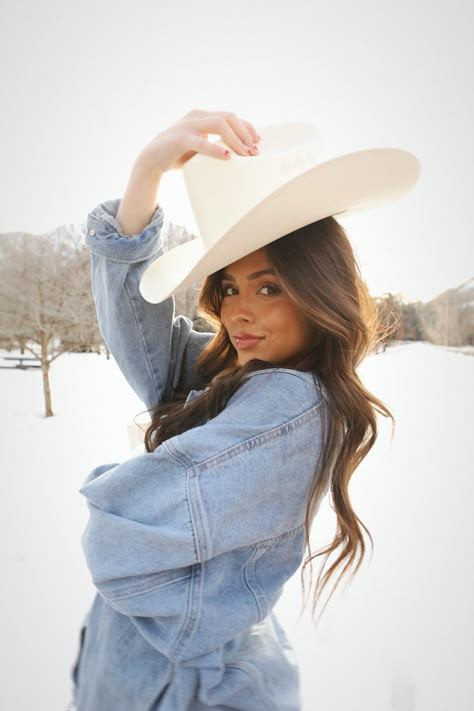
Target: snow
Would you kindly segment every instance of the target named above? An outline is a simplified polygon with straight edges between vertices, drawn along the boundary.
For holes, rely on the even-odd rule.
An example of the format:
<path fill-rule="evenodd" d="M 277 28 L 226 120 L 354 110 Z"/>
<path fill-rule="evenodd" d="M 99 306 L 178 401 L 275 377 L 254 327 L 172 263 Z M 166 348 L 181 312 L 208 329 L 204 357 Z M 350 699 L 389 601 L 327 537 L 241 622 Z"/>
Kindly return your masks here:
<path fill-rule="evenodd" d="M 392 442 L 390 422 L 379 416 L 379 439 L 350 481 L 352 506 L 375 540 L 372 558 L 369 540 L 366 558 L 350 584 L 345 576 L 316 627 L 310 622 L 311 600 L 298 623 L 302 599 L 298 571 L 290 581 L 275 608 L 299 659 L 304 699 L 303 711 L 420 711 L 471 710 L 474 696 L 474 655 L 472 550 L 474 545 L 472 459 L 472 390 L 474 367 L 472 349 L 465 352 L 424 343 L 400 343 L 365 360 L 358 371 L 365 385 L 391 409 L 397 421 Z M 2 514 L 3 568 L 1 619 L 4 653 L 0 691 L 0 708 L 23 711 L 33 705 L 36 711 L 64 710 L 71 697 L 70 670 L 76 657 L 80 625 L 95 595 L 79 542 L 87 520 L 85 500 L 77 491 L 90 470 L 98 464 L 121 461 L 132 456 L 128 430 L 134 416 L 145 408 L 123 379 L 114 360 L 93 354 L 62 355 L 51 367 L 51 383 L 54 417 L 44 418 L 41 371 L 0 370 L 1 393 L 0 421 L 3 437 Z M 326 499 L 317 515 L 311 535 L 313 550 L 319 550 L 333 539 L 336 516 Z M 316 611 L 319 615 L 334 582 L 333 577 Z M 323 557 L 314 567 L 315 579 Z"/>

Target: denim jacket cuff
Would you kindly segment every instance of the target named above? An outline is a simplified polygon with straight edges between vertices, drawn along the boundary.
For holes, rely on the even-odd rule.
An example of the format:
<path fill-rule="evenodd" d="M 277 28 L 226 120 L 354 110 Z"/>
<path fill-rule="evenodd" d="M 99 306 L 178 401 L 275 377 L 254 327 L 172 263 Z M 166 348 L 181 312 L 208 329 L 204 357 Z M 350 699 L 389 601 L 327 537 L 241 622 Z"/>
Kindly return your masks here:
<path fill-rule="evenodd" d="M 119 223 L 116 218 L 121 198 L 103 202 L 93 209 L 88 216 L 87 221 L 86 244 L 92 253 L 116 262 L 133 263 L 142 261 L 156 255 L 162 250 L 161 231 L 164 221 L 164 212 L 161 206 L 157 205 L 148 225 L 141 232 L 129 237 L 123 234 Z"/>

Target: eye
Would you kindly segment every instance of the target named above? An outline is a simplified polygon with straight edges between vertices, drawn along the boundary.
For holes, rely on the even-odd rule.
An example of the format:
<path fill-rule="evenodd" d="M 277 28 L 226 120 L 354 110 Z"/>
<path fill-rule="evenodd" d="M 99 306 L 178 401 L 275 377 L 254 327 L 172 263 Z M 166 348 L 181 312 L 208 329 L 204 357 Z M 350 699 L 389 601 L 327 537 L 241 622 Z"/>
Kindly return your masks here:
<path fill-rule="evenodd" d="M 271 296 L 276 295 L 281 293 L 281 289 L 275 284 L 273 283 L 267 282 L 263 284 L 262 284 L 258 292 L 264 295 Z"/>
<path fill-rule="evenodd" d="M 222 291 L 222 295 L 223 297 L 228 296 L 230 296 L 236 293 L 238 293 L 237 292 L 236 288 L 231 285 L 226 285 L 222 284 L 221 287 Z"/>

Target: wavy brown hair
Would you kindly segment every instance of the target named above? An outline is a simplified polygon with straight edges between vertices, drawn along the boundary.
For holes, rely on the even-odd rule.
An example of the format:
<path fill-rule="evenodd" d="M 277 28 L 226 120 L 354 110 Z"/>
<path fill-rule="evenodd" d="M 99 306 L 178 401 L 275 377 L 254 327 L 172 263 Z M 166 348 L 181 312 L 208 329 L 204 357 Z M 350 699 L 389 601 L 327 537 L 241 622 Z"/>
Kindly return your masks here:
<path fill-rule="evenodd" d="M 314 614 L 319 597 L 334 573 L 343 566 L 323 611 L 346 571 L 355 563 L 352 578 L 362 563 L 366 549 L 363 530 L 368 534 L 373 550 L 373 540 L 369 531 L 353 510 L 349 494 L 349 482 L 354 472 L 375 443 L 378 431 L 376 413 L 392 419 L 392 437 L 395 420 L 386 405 L 365 388 L 356 371 L 358 366 L 397 325 L 383 326 L 375 303 L 361 274 L 354 251 L 343 227 L 332 217 L 327 217 L 277 239 L 265 248 L 281 285 L 314 329 L 316 343 L 309 368 L 324 387 L 329 418 L 321 408 L 321 419 L 324 447 L 317 462 L 307 502 L 305 521 L 305 549 L 307 553 L 301 572 L 301 583 L 305 599 L 305 572 L 308 565 L 311 573 L 310 584 L 312 588 L 312 561 L 319 556 L 326 555 L 315 585 L 312 610 Z M 236 352 L 220 319 L 222 297 L 221 270 L 206 278 L 200 291 L 199 310 L 216 327 L 216 332 L 199 356 L 195 365 L 206 391 L 183 407 L 186 391 L 179 391 L 173 403 L 165 403 L 154 409 L 151 423 L 145 434 L 145 448 L 151 452 L 166 439 L 201 424 L 219 413 L 251 371 L 276 365 L 256 360 L 238 367 Z M 331 505 L 337 516 L 336 536 L 328 546 L 315 553 L 311 550 L 310 531 L 319 502 L 328 489 L 332 495 Z M 321 580 L 328 558 L 336 550 L 338 555 Z"/>

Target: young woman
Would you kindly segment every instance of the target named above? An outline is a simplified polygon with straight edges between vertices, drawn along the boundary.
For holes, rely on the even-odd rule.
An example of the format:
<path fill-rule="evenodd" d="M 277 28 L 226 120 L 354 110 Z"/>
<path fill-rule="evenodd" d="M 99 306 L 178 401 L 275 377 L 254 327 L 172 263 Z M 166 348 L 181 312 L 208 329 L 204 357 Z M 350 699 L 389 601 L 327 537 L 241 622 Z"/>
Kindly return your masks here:
<path fill-rule="evenodd" d="M 273 610 L 285 584 L 307 556 L 302 571 L 316 557 L 310 550 L 309 532 L 323 496 L 330 490 L 338 527 L 334 541 L 321 553 L 338 553 L 321 586 L 344 563 L 343 574 L 359 553 L 358 571 L 365 549 L 361 523 L 351 506 L 348 489 L 351 476 L 377 437 L 376 411 L 391 418 L 390 410 L 363 386 L 355 369 L 375 347 L 378 335 L 376 312 L 345 232 L 333 215 L 363 209 L 405 193 L 417 179 L 418 163 L 412 155 L 396 149 L 374 149 L 322 162 L 314 134 L 304 125 L 294 124 L 260 130 L 231 112 L 193 111 L 155 137 L 138 155 L 123 199 L 102 203 L 89 214 L 87 239 L 92 261 L 92 285 L 102 334 L 127 380 L 153 414 L 145 439 L 146 452 L 122 463 L 94 468 L 81 489 L 91 514 L 81 542 L 97 593 L 81 630 L 80 649 L 72 674 L 77 711 L 185 711 L 189 710 L 296 711 L 301 708 L 297 661 Z M 162 174 L 182 167 L 201 236 L 164 254 L 161 236 L 164 214 L 155 199 Z M 174 315 L 173 291 L 203 277 L 199 308 L 215 325 L 215 333 L 197 333 L 188 318 Z M 320 593 L 320 572 L 313 601 Z"/>

